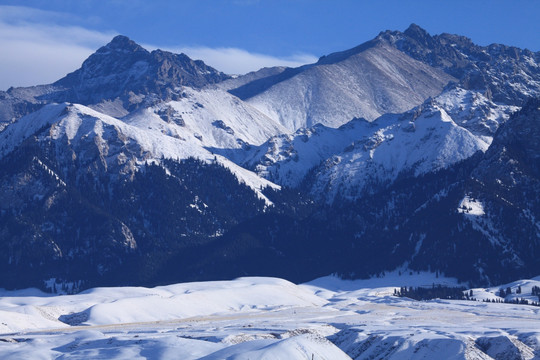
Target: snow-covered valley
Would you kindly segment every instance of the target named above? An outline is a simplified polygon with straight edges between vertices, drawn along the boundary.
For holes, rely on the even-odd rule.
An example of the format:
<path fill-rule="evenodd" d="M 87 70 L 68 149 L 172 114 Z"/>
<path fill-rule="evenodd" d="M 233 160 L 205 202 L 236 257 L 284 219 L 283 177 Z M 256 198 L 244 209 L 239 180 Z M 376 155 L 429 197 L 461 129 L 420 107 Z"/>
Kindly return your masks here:
<path fill-rule="evenodd" d="M 458 285 L 456 280 L 425 272 L 409 272 L 402 269 L 372 279 L 349 281 L 330 276 L 299 285 L 275 278 L 242 278 L 230 281 L 188 283 L 149 288 L 138 287 L 94 288 L 75 295 L 50 295 L 35 290 L 3 291 L 0 303 L 0 357 L 4 359 L 106 358 L 111 359 L 165 358 L 170 359 L 317 359 L 537 359 L 540 355 L 540 308 L 535 306 L 485 302 L 485 298 L 499 300 L 499 287 L 472 289 L 477 301 L 442 300 L 419 301 L 393 296 L 394 289 L 404 286 Z M 539 277 L 503 285 L 514 290 L 507 298 L 538 299 L 531 295 L 532 287 L 540 285 Z M 514 294 L 519 287 L 522 294 Z"/>

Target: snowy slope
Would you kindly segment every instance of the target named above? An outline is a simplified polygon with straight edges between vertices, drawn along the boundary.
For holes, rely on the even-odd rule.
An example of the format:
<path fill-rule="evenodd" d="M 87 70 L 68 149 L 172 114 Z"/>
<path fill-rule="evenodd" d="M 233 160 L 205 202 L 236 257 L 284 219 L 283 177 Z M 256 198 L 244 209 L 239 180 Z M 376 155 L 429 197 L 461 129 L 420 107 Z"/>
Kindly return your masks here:
<path fill-rule="evenodd" d="M 221 359 L 434 359 L 535 359 L 540 351 L 540 311 L 536 306 L 483 302 L 483 298 L 497 298 L 498 288 L 472 289 L 479 301 L 430 300 L 418 301 L 392 296 L 394 288 L 404 286 L 430 286 L 434 283 L 452 286 L 459 285 L 454 279 L 427 272 L 410 273 L 403 268 L 376 278 L 350 281 L 328 276 L 299 286 L 277 278 L 244 278 L 228 281 L 189 283 L 149 288 L 101 288 L 91 289 L 77 295 L 53 296 L 31 289 L 20 291 L 1 291 L 0 306 L 0 356 L 4 359 L 64 357 L 122 359 L 144 358 Z M 534 286 L 540 286 L 540 277 L 502 285 L 516 290 L 520 285 L 525 297 Z"/>
<path fill-rule="evenodd" d="M 301 129 L 290 135 L 280 135 L 272 138 L 261 146 L 252 148 L 238 156 L 225 154 L 238 163 L 257 172 L 261 176 L 280 184 L 294 187 L 299 185 L 309 171 L 323 163 L 319 168 L 317 191 L 326 186 L 334 186 L 339 183 L 351 183 L 352 187 L 360 184 L 360 192 L 368 179 L 375 183 L 391 181 L 401 173 L 412 172 L 417 175 L 443 168 L 468 157 L 478 150 L 485 151 L 491 142 L 493 135 L 501 123 L 505 122 L 518 107 L 494 104 L 481 93 L 452 87 L 421 105 L 400 115 L 386 115 L 370 123 L 361 119 L 355 119 L 337 129 L 330 128 L 320 125 L 306 129 Z"/>
<path fill-rule="evenodd" d="M 443 108 L 452 118 L 457 124 L 465 128 L 475 135 L 481 137 L 485 142 L 490 143 L 498 127 L 507 120 L 511 114 L 519 110 L 519 106 L 515 106 L 500 104 L 496 104 L 482 93 L 477 91 L 467 90 L 456 86 L 448 89 L 437 96 L 433 98 L 433 102 Z"/>
<path fill-rule="evenodd" d="M 205 316 L 220 313 L 250 312 L 302 306 L 324 306 L 325 300 L 285 280 L 274 278 L 241 278 L 233 281 L 221 281 L 177 284 L 153 288 L 135 287 L 107 288 L 94 288 L 76 295 L 52 296 L 35 289 L 4 292 L 0 302 L 0 310 L 4 311 L 2 333 L 31 328 L 63 327 L 74 324 L 99 325 L 167 320 Z M 21 321 L 22 314 L 27 315 L 28 322 Z M 12 322 L 8 316 L 13 316 Z"/>
<path fill-rule="evenodd" d="M 4 156 L 30 137 L 37 135 L 39 141 L 54 141 L 59 156 L 76 156 L 81 166 L 88 165 L 96 166 L 114 174 L 130 174 L 137 170 L 138 166 L 147 162 L 158 161 L 162 158 L 179 159 L 194 157 L 209 162 L 216 161 L 229 169 L 243 182 L 258 192 L 262 188 L 275 185 L 240 167 L 222 156 L 214 154 L 203 147 L 200 140 L 183 127 L 164 121 L 160 116 L 150 113 L 122 121 L 96 111 L 82 105 L 52 104 L 44 107 L 38 111 L 22 118 L 0 134 L 1 151 L 0 156 Z M 219 136 L 210 141 L 216 143 L 220 141 Z"/>
<path fill-rule="evenodd" d="M 209 148 L 224 148 L 235 149 L 250 144 L 259 145 L 272 136 L 286 132 L 285 128 L 234 96 L 217 88 L 198 90 L 185 87 L 181 98 L 175 101 L 164 102 L 152 107 L 146 108 L 126 116 L 123 120 L 130 124 L 141 127 L 150 121 L 157 122 L 164 131 L 178 137 L 186 139 L 197 139 L 200 145 Z"/>
<path fill-rule="evenodd" d="M 363 119 L 356 119 L 337 129 L 331 128 L 321 125 L 317 125 L 311 128 L 303 128 L 290 135 L 285 134 L 273 137 L 259 147 L 252 147 L 239 155 L 225 151 L 224 154 L 247 168 L 251 169 L 261 176 L 279 184 L 293 187 L 298 185 L 310 169 L 318 165 L 324 160 L 335 154 L 340 153 L 357 139 L 367 135 L 376 127 L 372 124 Z"/>
<path fill-rule="evenodd" d="M 373 41 L 357 48 L 323 57 L 319 62 L 300 71 L 294 76 L 278 82 L 263 92 L 247 98 L 246 101 L 273 119 L 280 122 L 290 131 L 320 123 L 332 127 L 338 127 L 356 116 L 372 120 L 386 113 L 397 113 L 405 111 L 423 102 L 427 97 L 437 95 L 453 77 L 413 59 L 393 47 L 377 41 Z"/>
<path fill-rule="evenodd" d="M 471 156 L 478 151 L 486 151 L 490 145 L 467 130 L 457 125 L 444 110 L 436 105 L 429 109 L 425 109 L 419 117 L 412 119 L 405 117 L 399 118 L 394 115 L 385 116 L 377 121 L 380 127 L 367 137 L 357 140 L 349 151 L 334 156 L 317 169 L 314 185 L 311 191 L 315 194 L 326 194 L 328 200 L 332 200 L 338 193 L 347 198 L 355 198 L 359 196 L 365 191 L 369 191 L 369 187 L 392 182 L 401 174 L 409 173 L 417 176 L 442 169 Z"/>

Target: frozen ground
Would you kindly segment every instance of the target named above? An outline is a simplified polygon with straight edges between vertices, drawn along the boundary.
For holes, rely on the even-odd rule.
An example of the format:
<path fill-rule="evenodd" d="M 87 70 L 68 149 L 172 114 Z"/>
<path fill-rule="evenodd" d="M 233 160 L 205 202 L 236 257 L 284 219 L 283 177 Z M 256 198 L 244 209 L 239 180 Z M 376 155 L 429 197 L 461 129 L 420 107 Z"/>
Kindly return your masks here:
<path fill-rule="evenodd" d="M 180 284 L 151 288 L 95 288 L 76 295 L 53 296 L 31 289 L 20 291 L 0 291 L 0 359 L 145 359 L 455 359 L 540 359 L 540 307 L 485 302 L 438 300 L 420 302 L 391 296 L 395 287 L 436 284 L 457 285 L 457 281 L 427 273 L 412 273 L 402 269 L 371 280 L 344 281 L 330 276 L 299 285 L 275 278 L 243 278 L 231 281 Z M 540 286 L 540 277 L 502 285 L 513 289 L 510 298 L 520 297 L 534 300 L 531 294 L 532 286 Z M 499 287 L 471 290 L 478 299 L 498 299 Z M 514 294 L 520 285 L 522 294 Z"/>

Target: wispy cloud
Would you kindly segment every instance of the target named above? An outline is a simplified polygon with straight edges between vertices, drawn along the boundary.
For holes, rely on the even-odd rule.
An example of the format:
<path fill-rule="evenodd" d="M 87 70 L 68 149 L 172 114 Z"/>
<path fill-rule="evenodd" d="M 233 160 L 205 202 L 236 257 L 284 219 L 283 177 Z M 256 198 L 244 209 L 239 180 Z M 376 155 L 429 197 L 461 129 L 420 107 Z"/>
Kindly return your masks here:
<path fill-rule="evenodd" d="M 176 47 L 164 49 L 176 53 L 184 53 L 194 59 L 198 59 L 202 60 L 207 64 L 219 70 L 229 74 L 245 74 L 245 73 L 258 70 L 264 67 L 281 66 L 295 67 L 310 63 L 317 61 L 317 57 L 309 54 L 294 54 L 290 56 L 282 57 L 278 57 L 262 54 L 249 52 L 245 50 L 236 48 L 219 48 L 197 47 Z"/>
<path fill-rule="evenodd" d="M 84 60 L 97 48 L 110 40 L 114 34 L 94 31 L 77 26 L 65 25 L 67 16 L 61 13 L 38 10 L 30 8 L 15 6 L 0 6 L 0 70 L 0 89 L 6 89 L 11 86 L 27 86 L 53 82 L 79 67 Z"/>
<path fill-rule="evenodd" d="M 80 67 L 83 61 L 97 49 L 110 41 L 117 33 L 113 31 L 102 32 L 88 29 L 76 24 L 83 23 L 69 14 L 39 10 L 20 6 L 0 6 L 0 76 L 0 90 L 5 90 L 11 86 L 27 86 L 51 83 Z M 308 54 L 295 54 L 284 57 L 279 57 L 256 53 L 237 48 L 185 47 L 180 45 L 163 49 L 178 53 L 182 52 L 195 59 L 199 59 L 221 71 L 231 74 L 241 74 L 272 66 L 288 66 L 293 67 L 316 61 L 316 57 Z M 144 46 L 150 50 L 158 47 L 150 45 Z"/>

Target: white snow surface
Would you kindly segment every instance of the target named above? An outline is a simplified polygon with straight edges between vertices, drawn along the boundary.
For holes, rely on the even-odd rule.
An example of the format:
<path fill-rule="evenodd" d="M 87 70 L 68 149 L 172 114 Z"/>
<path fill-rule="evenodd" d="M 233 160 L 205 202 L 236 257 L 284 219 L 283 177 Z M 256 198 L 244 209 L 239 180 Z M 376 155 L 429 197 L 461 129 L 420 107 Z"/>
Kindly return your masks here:
<path fill-rule="evenodd" d="M 480 216 L 485 215 L 484 207 L 483 204 L 480 200 L 472 198 L 470 196 L 466 196 L 461 200 L 457 210 L 460 213 L 465 214 L 471 216 Z"/>
<path fill-rule="evenodd" d="M 531 294 L 532 286 L 540 286 L 540 277 L 489 288 L 471 288 L 477 301 L 461 301 L 445 300 L 417 301 L 393 296 L 393 289 L 403 286 L 459 285 L 456 280 L 427 272 L 414 272 L 403 268 L 375 278 L 364 280 L 342 280 L 333 276 L 324 277 L 302 285 L 275 278 L 241 278 L 235 280 L 178 284 L 153 288 L 127 287 L 91 289 L 76 295 L 55 296 L 32 289 L 13 291 L 0 290 L 0 359 L 106 358 L 111 359 L 367 359 L 535 359 L 540 351 L 540 308 L 534 306 L 484 302 L 485 299 L 499 299 L 499 288 L 512 288 L 507 300 L 517 298 L 538 301 Z M 515 294 L 519 286 L 523 293 Z"/>
<path fill-rule="evenodd" d="M 199 143 L 205 147 L 214 148 L 241 148 L 241 143 L 259 145 L 272 136 L 286 132 L 285 128 L 240 99 L 218 88 L 210 88 L 199 90 L 183 87 L 183 97 L 177 100 L 159 104 L 153 107 L 147 108 L 129 115 L 123 119 L 127 123 L 140 125 L 149 121 L 150 118 L 158 119 L 161 128 L 172 136 L 183 138 L 194 138 L 194 134 L 200 134 Z M 163 121 L 157 114 L 160 110 L 164 111 L 170 110 L 170 122 Z M 217 127 L 215 121 L 222 121 L 224 128 Z M 185 125 L 179 126 L 177 121 L 182 121 Z"/>

